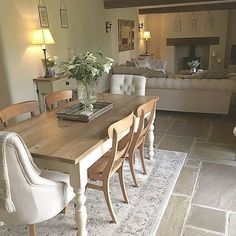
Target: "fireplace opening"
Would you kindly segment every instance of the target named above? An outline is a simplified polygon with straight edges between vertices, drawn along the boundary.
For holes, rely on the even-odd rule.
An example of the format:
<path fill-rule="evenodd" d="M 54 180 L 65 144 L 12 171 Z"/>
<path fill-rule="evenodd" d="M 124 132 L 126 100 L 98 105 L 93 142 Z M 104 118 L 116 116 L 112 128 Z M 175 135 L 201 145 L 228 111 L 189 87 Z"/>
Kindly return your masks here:
<path fill-rule="evenodd" d="M 207 70 L 209 65 L 209 60 L 210 46 L 208 45 L 190 45 L 186 46 L 175 46 L 175 71 L 178 72 L 182 70 L 188 70 L 189 68 L 187 62 L 198 60 L 200 63 L 199 67 L 197 68 L 200 69 Z"/>

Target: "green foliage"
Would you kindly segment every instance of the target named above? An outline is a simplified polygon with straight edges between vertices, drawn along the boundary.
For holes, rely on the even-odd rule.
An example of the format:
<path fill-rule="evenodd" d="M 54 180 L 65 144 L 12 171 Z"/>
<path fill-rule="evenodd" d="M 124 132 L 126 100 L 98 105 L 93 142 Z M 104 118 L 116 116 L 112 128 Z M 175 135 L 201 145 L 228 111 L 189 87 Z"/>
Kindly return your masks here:
<path fill-rule="evenodd" d="M 101 52 L 97 52 L 94 54 L 90 53 L 92 52 L 86 52 L 88 53 L 79 54 L 75 56 L 72 60 L 73 61 L 66 62 L 62 62 L 60 66 L 59 66 L 61 71 L 65 72 L 65 73 L 69 78 L 73 78 L 85 84 L 97 81 L 100 77 L 102 77 L 103 73 L 109 73 L 110 70 L 114 62 L 114 60 L 110 58 L 106 57 L 104 58 Z"/>
<path fill-rule="evenodd" d="M 201 63 L 197 60 L 193 61 L 195 60 L 188 62 L 187 63 L 190 68 L 197 68 L 200 64 Z"/>
<path fill-rule="evenodd" d="M 56 56 L 52 57 L 48 56 L 50 57 L 47 57 L 46 61 L 48 69 L 49 68 L 51 68 L 57 65 L 57 62 L 58 58 Z M 45 59 L 42 59 L 44 65 L 45 67 Z"/>

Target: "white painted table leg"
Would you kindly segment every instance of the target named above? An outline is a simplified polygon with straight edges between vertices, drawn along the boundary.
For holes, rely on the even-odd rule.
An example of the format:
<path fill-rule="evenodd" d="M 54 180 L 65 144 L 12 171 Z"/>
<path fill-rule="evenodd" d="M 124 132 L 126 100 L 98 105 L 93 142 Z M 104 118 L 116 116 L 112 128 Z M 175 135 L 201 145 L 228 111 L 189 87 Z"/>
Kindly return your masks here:
<path fill-rule="evenodd" d="M 155 114 L 154 112 L 154 116 L 147 135 L 148 152 L 148 158 L 151 160 L 154 156 L 154 144 L 153 146 L 154 142 L 154 126 Z"/>
<path fill-rule="evenodd" d="M 85 204 L 86 200 L 85 193 L 85 189 L 87 182 L 87 168 L 80 163 L 74 167 L 70 172 L 70 181 L 76 195 L 75 198 L 76 209 L 75 210 L 75 215 L 77 226 L 77 236 L 87 236 L 86 224 L 87 222 L 87 213 Z"/>

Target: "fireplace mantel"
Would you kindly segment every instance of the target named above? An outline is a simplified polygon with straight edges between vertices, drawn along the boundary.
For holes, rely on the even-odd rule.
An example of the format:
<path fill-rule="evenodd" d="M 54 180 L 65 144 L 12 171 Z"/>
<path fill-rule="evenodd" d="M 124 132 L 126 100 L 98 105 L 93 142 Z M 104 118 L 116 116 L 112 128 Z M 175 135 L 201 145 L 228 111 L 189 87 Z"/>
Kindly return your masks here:
<path fill-rule="evenodd" d="M 200 45 L 218 45 L 219 43 L 219 37 L 194 37 L 190 38 L 167 38 L 166 41 L 166 45 L 169 46 L 183 46 Z"/>

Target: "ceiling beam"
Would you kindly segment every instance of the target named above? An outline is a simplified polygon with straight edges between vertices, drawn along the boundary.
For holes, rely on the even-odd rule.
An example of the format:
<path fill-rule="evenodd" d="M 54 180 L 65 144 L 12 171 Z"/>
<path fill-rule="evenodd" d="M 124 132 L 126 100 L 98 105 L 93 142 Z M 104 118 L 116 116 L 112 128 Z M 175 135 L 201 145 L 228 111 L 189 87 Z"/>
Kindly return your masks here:
<path fill-rule="evenodd" d="M 136 7 L 154 6 L 161 5 L 175 4 L 192 3 L 210 2 L 223 1 L 221 0 L 104 0 L 104 5 L 105 9 L 119 8 Z"/>
<path fill-rule="evenodd" d="M 167 38 L 166 41 L 166 45 L 169 46 L 180 46 L 197 45 L 218 45 L 220 40 L 219 37 L 194 37 L 190 38 Z"/>
<path fill-rule="evenodd" d="M 206 4 L 190 5 L 185 6 L 181 6 L 165 7 L 147 8 L 139 9 L 139 14 L 149 14 L 166 13 L 185 12 L 201 11 L 216 10 L 235 9 L 236 7 L 236 2 L 229 2 L 227 3 Z"/>

